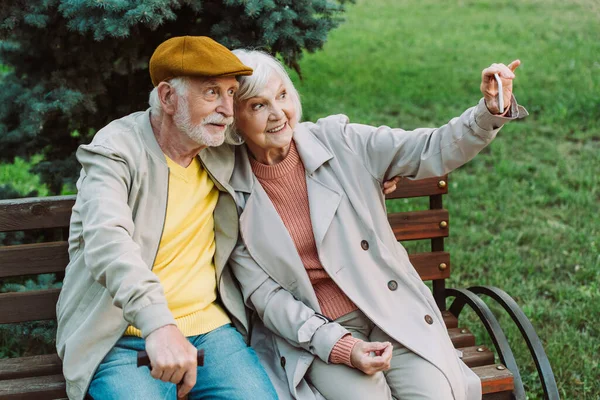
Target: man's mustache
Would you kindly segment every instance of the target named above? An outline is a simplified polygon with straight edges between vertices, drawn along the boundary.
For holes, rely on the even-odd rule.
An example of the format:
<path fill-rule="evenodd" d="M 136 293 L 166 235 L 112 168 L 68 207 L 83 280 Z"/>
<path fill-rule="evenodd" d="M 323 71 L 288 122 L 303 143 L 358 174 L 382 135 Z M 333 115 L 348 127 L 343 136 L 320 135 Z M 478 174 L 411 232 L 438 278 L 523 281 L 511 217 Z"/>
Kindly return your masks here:
<path fill-rule="evenodd" d="M 208 116 L 202 121 L 202 125 L 213 124 L 231 125 L 233 123 L 234 119 L 233 117 L 225 117 L 222 115 L 218 113 L 213 113 Z"/>

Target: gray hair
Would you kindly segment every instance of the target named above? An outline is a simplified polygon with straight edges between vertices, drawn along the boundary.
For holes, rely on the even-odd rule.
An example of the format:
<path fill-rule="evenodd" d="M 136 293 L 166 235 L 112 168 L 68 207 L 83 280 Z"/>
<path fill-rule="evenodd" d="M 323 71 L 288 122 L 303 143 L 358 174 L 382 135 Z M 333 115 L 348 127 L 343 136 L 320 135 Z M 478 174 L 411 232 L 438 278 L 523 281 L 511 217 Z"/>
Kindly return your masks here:
<path fill-rule="evenodd" d="M 171 79 L 167 81 L 169 85 L 173 87 L 175 91 L 178 96 L 186 96 L 188 92 L 188 79 L 185 77 L 177 77 Z M 159 118 L 162 114 L 162 109 L 160 101 L 158 95 L 158 90 L 156 86 L 151 92 L 149 96 L 149 103 L 151 110 L 151 115 Z"/>
<path fill-rule="evenodd" d="M 281 62 L 274 57 L 264 52 L 255 50 L 237 49 L 232 51 L 240 60 L 244 64 L 254 70 L 251 76 L 240 76 L 238 79 L 240 85 L 235 98 L 236 102 L 243 101 L 259 95 L 262 90 L 266 87 L 273 73 L 277 74 L 282 81 L 293 103 L 296 113 L 297 122 L 301 121 L 302 110 L 299 93 L 294 86 L 289 76 Z M 236 130 L 235 122 L 225 131 L 226 142 L 232 144 L 239 144 L 243 143 L 243 139 Z"/>

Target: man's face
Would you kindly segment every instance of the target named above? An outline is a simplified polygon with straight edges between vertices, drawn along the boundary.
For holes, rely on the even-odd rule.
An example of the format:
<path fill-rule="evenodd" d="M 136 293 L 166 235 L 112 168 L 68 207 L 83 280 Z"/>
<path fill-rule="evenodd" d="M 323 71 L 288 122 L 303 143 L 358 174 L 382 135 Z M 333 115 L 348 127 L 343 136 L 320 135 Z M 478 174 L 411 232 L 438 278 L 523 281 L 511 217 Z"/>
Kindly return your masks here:
<path fill-rule="evenodd" d="M 174 121 L 178 129 L 198 144 L 205 146 L 220 146 L 224 140 L 224 135 L 227 125 L 233 124 L 233 97 L 239 85 L 235 77 L 218 77 L 205 79 L 191 78 L 188 83 L 187 96 L 179 96 Z"/>

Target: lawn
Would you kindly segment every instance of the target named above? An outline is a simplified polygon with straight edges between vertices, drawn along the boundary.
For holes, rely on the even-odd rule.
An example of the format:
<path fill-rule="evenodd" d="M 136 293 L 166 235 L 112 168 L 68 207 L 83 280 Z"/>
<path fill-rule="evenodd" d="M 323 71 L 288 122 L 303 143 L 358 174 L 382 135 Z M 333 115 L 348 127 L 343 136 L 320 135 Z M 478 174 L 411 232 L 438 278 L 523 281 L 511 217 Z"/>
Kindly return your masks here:
<path fill-rule="evenodd" d="M 330 114 L 344 113 L 354 122 L 406 128 L 441 125 L 478 101 L 481 70 L 494 62 L 508 63 L 519 57 L 523 65 L 516 71 L 515 96 L 532 114 L 525 120 L 505 126 L 495 141 L 474 160 L 450 176 L 450 192 L 444 203 L 451 215 L 451 234 L 446 246 L 452 256 L 453 274 L 449 286 L 462 287 L 483 283 L 506 289 L 522 306 L 543 341 L 564 399 L 600 399 L 600 338 L 600 158 L 600 8 L 593 1 L 563 2 L 548 0 L 490 1 L 360 0 L 348 10 L 346 23 L 332 33 L 322 53 L 306 55 L 301 64 L 304 80 L 295 79 L 303 100 L 305 119 L 314 120 Z M 542 398 L 533 363 L 527 359 L 524 344 L 518 340 L 515 347 L 531 399 Z M 393 210 L 415 207 L 399 201 L 388 206 Z M 514 328 L 507 331 L 509 338 L 518 339 Z"/>
<path fill-rule="evenodd" d="M 323 52 L 305 55 L 301 63 L 304 80 L 294 77 L 303 100 L 305 120 L 313 120 L 334 113 L 346 113 L 352 121 L 377 125 L 383 124 L 407 129 L 441 125 L 478 101 L 481 70 L 494 62 L 508 63 L 517 57 L 522 61 L 515 83 L 515 96 L 532 114 L 525 120 L 506 125 L 493 143 L 474 160 L 450 176 L 450 193 L 444 202 L 451 214 L 451 234 L 446 246 L 452 255 L 453 274 L 449 286 L 462 287 L 483 283 L 506 289 L 523 307 L 545 344 L 563 399 L 600 399 L 599 361 L 600 349 L 600 177 L 600 8 L 595 0 L 558 1 L 552 0 L 487 1 L 451 0 L 360 0 L 347 11 L 346 22 L 331 34 Z M 532 362 L 527 359 L 525 346 L 518 340 L 515 347 L 531 400 L 543 397 Z M 25 162 L 0 168 L 0 184 L 18 179 L 19 189 L 26 193 L 40 184 L 24 172 Z M 388 204 L 392 211 L 416 206 L 398 201 Z M 516 329 L 507 329 L 509 338 L 516 338 Z"/>

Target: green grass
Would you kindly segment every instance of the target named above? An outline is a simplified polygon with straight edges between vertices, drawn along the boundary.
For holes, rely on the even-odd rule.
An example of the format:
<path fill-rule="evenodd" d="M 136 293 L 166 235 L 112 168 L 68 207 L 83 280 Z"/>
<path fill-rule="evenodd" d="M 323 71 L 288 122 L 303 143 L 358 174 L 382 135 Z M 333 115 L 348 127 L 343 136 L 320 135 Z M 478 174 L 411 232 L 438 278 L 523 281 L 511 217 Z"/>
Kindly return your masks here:
<path fill-rule="evenodd" d="M 450 175 L 450 194 L 444 202 L 451 214 L 451 234 L 446 245 L 452 255 L 453 275 L 448 285 L 460 288 L 482 283 L 503 288 L 515 298 L 532 321 L 545 346 L 563 399 L 599 399 L 600 391 L 598 356 L 600 352 L 600 177 L 600 10 L 594 1 L 563 2 L 548 0 L 491 1 L 363 0 L 348 9 L 347 22 L 331 34 L 323 52 L 305 56 L 301 64 L 304 80 L 294 79 L 302 96 L 305 119 L 312 120 L 334 113 L 346 113 L 352 121 L 377 125 L 383 124 L 408 129 L 424 126 L 439 126 L 479 100 L 480 71 L 493 62 L 507 63 L 517 58 L 522 60 L 515 83 L 515 95 L 531 114 L 525 121 L 506 125 L 495 141 L 472 162 Z M 518 340 L 515 329 L 507 329 L 508 338 L 517 340 L 515 349 L 530 399 L 542 398 L 533 363 L 527 360 L 525 345 Z M 401 200 L 389 205 L 392 210 L 407 208 Z M 500 319 L 503 325 L 510 326 L 506 318 Z M 484 338 L 484 331 L 478 330 L 478 338 Z"/>
<path fill-rule="evenodd" d="M 303 101 L 305 119 L 312 120 L 335 113 L 346 113 L 353 122 L 409 128 L 441 125 L 479 100 L 480 71 L 493 62 L 522 61 L 515 83 L 515 96 L 532 114 L 524 121 L 507 125 L 495 141 L 472 162 L 452 174 L 445 204 L 451 214 L 451 234 L 446 246 L 452 255 L 453 274 L 449 286 L 462 287 L 483 283 L 506 289 L 521 305 L 534 324 L 549 356 L 563 400 L 600 398 L 599 362 L 600 348 L 600 212 L 600 7 L 595 0 L 514 0 L 510 1 L 460 0 L 360 0 L 346 13 L 347 21 L 331 34 L 323 52 L 304 56 L 301 65 L 305 80 L 295 79 Z M 38 187 L 39 181 L 26 173 L 27 165 L 18 159 L 16 165 L 0 166 L 0 183 L 11 182 L 24 192 Z M 543 397 L 523 343 L 517 341 L 515 348 L 530 400 Z M 411 206 L 398 200 L 389 206 L 394 210 Z M 516 330 L 507 329 L 508 337 L 517 340 Z M 476 334 L 482 339 L 485 333 L 480 329 Z M 502 325 L 510 325 L 506 318 L 501 318 Z"/>

